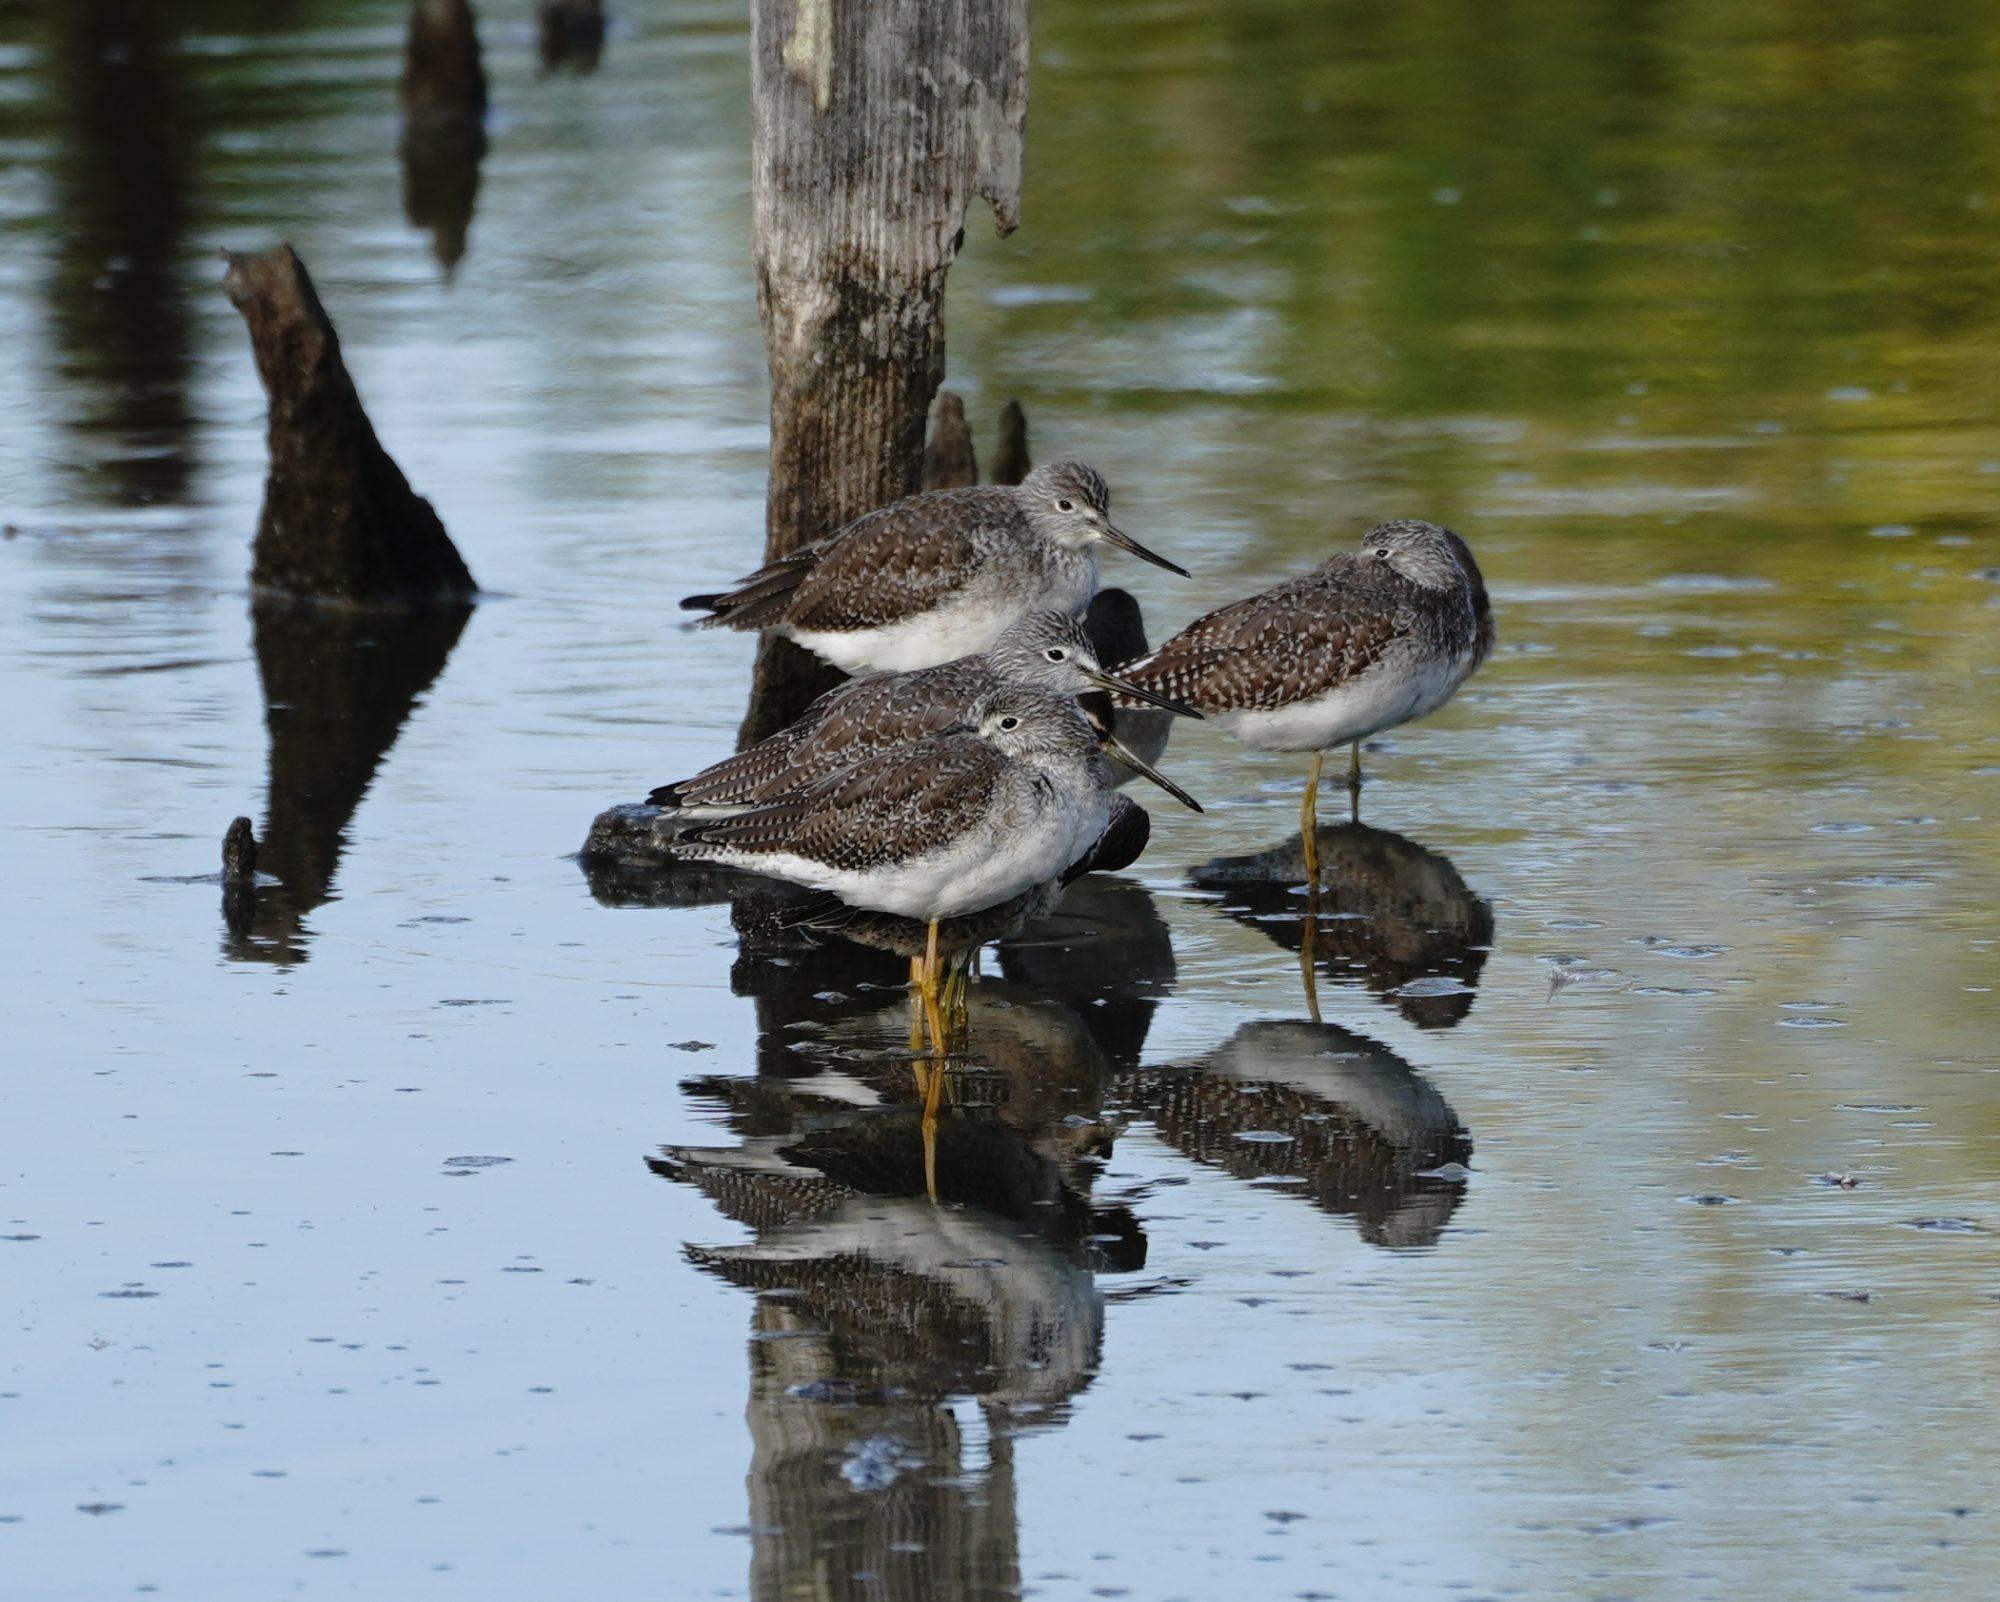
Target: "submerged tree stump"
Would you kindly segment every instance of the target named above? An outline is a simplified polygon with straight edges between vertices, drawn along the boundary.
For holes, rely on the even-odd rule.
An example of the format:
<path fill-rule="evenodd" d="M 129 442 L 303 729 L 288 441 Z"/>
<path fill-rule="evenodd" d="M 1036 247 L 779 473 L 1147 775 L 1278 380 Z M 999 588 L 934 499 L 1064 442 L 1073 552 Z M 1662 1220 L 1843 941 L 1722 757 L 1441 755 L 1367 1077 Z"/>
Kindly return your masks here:
<path fill-rule="evenodd" d="M 1018 225 L 1029 41 L 1027 0 L 875 0 L 860 6 L 825 0 L 752 0 L 753 173 L 758 294 L 767 345 L 772 413 L 765 560 L 776 559 L 919 487 L 927 414 L 944 372 L 943 292 L 973 197 L 987 198 L 1003 235 Z M 788 722 L 832 675 L 794 646 L 766 637 L 741 738 L 751 742 Z"/>
<path fill-rule="evenodd" d="M 355 608 L 461 606 L 474 598 L 477 587 L 430 503 L 411 489 L 404 475 L 379 443 L 341 358 L 339 341 L 303 265 L 287 244 L 262 257 L 225 251 L 224 289 L 247 323 L 260 377 L 269 398 L 269 471 L 253 551 L 252 587 L 259 592 Z"/>
<path fill-rule="evenodd" d="M 940 391 L 936 398 L 922 461 L 921 488 L 926 491 L 974 486 L 978 481 L 976 457 L 971 431 L 961 396 L 949 391 Z"/>

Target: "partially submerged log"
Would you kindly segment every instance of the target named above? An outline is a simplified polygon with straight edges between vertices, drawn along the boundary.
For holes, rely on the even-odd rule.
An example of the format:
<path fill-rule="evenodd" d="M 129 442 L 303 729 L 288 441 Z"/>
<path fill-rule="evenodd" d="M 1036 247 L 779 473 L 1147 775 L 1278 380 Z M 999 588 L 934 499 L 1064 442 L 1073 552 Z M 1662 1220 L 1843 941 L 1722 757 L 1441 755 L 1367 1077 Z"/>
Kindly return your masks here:
<path fill-rule="evenodd" d="M 248 325 L 256 364 L 270 402 L 268 478 L 253 551 L 252 588 L 266 594 L 356 608 L 462 607 L 477 595 L 474 581 L 429 502 L 417 494 L 378 441 L 342 360 L 338 338 L 303 265 L 287 244 L 263 256 L 223 252 L 227 266 L 222 285 Z"/>
<path fill-rule="evenodd" d="M 922 461 L 921 488 L 925 491 L 970 487 L 978 483 L 977 465 L 972 436 L 961 396 L 949 391 L 940 391 L 936 397 Z"/>
<path fill-rule="evenodd" d="M 834 6 L 830 0 L 752 0 L 753 175 L 759 304 L 766 336 L 772 412 L 765 560 L 775 560 L 875 508 L 918 491 L 927 414 L 944 372 L 943 291 L 973 197 L 990 200 L 1003 235 L 1018 224 L 1028 60 L 1027 0 L 876 0 L 865 6 Z M 791 721 L 834 676 L 790 643 L 766 637 L 740 740 L 749 744 Z"/>

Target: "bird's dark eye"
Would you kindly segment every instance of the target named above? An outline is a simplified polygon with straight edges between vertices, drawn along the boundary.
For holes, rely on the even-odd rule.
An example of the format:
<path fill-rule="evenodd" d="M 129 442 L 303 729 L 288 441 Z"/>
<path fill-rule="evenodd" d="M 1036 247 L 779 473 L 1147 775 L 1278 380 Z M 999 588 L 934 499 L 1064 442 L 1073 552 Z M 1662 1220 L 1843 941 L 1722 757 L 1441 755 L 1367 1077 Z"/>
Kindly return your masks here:
<path fill-rule="evenodd" d="M 1069 513 L 1074 511 L 1074 505 L 1072 501 L 1066 498 L 1058 500 L 1057 505 L 1059 511 L 1065 513 Z"/>
<path fill-rule="evenodd" d="M 1006 716 L 1001 719 L 999 726 L 1003 731 L 1011 731 L 1019 727 L 1019 718 L 1012 716 Z"/>
<path fill-rule="evenodd" d="M 1382 547 L 1377 549 L 1375 553 L 1379 559 L 1388 559 L 1391 554 L 1390 549 L 1386 547 Z"/>
<path fill-rule="evenodd" d="M 1062 648 L 1050 648 L 1045 653 L 1046 659 L 1052 663 L 1059 663 L 1067 659 L 1067 652 Z"/>

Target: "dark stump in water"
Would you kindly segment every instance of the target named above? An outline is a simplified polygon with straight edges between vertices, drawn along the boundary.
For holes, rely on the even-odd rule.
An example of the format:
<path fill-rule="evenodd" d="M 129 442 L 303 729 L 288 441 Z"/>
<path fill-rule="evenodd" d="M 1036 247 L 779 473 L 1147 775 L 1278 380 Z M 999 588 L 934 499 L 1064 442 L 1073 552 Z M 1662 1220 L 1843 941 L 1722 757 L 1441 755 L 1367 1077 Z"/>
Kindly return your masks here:
<path fill-rule="evenodd" d="M 977 468 L 972 436 L 961 397 L 951 391 L 940 391 L 934 404 L 929 433 L 922 459 L 921 486 L 924 491 L 969 487 L 978 483 Z"/>
<path fill-rule="evenodd" d="M 430 503 L 416 493 L 376 437 L 341 357 L 339 340 L 302 263 L 287 244 L 262 257 L 225 251 L 224 289 L 247 323 L 259 373 L 269 398 L 269 471 L 253 552 L 252 587 L 261 593 L 355 608 L 461 607 L 476 596 L 475 583 Z"/>

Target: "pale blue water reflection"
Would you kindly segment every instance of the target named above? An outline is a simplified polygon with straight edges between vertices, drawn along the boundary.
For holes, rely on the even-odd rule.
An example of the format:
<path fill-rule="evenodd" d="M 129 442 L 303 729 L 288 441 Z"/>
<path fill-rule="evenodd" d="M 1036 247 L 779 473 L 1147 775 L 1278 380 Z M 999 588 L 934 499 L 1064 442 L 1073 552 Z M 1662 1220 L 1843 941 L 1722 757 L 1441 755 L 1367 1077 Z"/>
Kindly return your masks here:
<path fill-rule="evenodd" d="M 14 1332 L 0 1360 L 0 1565 L 31 1596 L 766 1594 L 804 1572 L 831 1593 L 1086 1596 L 1983 1596 L 1997 1555 L 1983 1410 L 2000 1323 L 1994 1043 L 2000 440 L 1983 362 L 1996 323 L 1988 7 L 1823 16 L 1785 5 L 1557 17 L 1475 37 L 1457 8 L 1041 6 L 1025 227 L 1003 243 L 977 227 L 952 287 L 952 376 L 980 429 L 1019 394 L 1038 454 L 1089 457 L 1140 538 L 1193 559 L 1194 582 L 1124 564 L 1156 635 L 1215 597 L 1259 587 L 1386 512 L 1439 515 L 1474 542 L 1499 604 L 1504 650 L 1450 709 L 1375 751 L 1350 889 L 1398 863 L 1422 889 L 1343 903 L 1315 946 L 1327 1045 L 1302 1057 L 1298 932 L 1281 887 L 1234 868 L 1291 837 L 1298 773 L 1180 730 L 1166 761 L 1210 813 L 1159 811 L 1140 869 L 1071 905 L 1072 927 L 988 960 L 975 1028 L 999 1074 L 966 1085 L 958 1121 L 1010 1185 L 911 1223 L 963 1231 L 944 1252 L 879 1227 L 908 1217 L 895 960 L 748 947 L 729 908 L 609 906 L 569 858 L 594 812 L 726 749 L 747 679 L 749 643 L 679 627 L 688 577 L 740 569 L 762 526 L 763 366 L 748 264 L 744 29 L 737 7 L 625 6 L 594 76 L 541 75 L 528 14 L 481 13 L 494 110 L 464 251 L 449 276 L 405 212 L 394 103 L 404 7 L 210 3 L 95 48 L 126 7 L 0 10 L 0 522 L 0 637 L 11 761 L 0 839 L 11 900 L 0 1244 Z M 456 635 L 377 675 L 384 643 L 261 653 L 242 587 L 262 477 L 262 400 L 211 252 L 283 235 L 314 268 L 379 431 L 493 592 Z M 237 812 L 273 838 L 288 886 L 235 935 L 206 875 Z M 664 1148 L 812 1186 L 752 1220 L 648 1169 Z M 742 1288 L 758 1258 L 823 1261 L 833 1247 L 863 1294 L 808 1309 Z M 888 1155 L 868 1169 L 834 1136 L 874 1123 Z"/>

